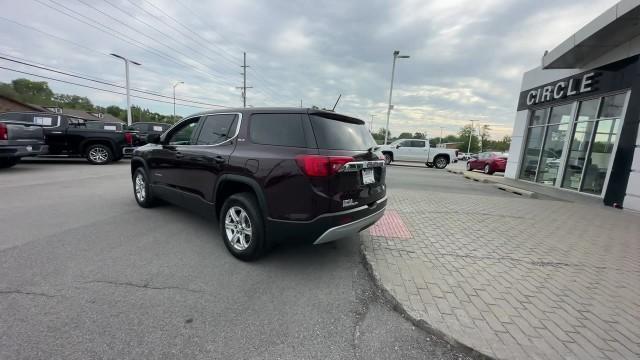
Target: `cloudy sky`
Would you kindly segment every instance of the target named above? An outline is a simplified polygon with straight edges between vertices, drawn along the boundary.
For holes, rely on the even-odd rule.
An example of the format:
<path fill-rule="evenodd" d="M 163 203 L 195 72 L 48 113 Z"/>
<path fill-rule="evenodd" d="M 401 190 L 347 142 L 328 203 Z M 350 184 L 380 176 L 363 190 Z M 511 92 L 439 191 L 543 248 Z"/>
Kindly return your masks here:
<path fill-rule="evenodd" d="M 117 84 L 124 84 L 123 62 L 107 55 L 116 52 L 143 64 L 131 69 L 132 87 L 171 96 L 174 81 L 185 81 L 177 89 L 177 97 L 217 105 L 242 106 L 240 95 L 242 52 L 247 51 L 248 73 L 248 104 L 255 106 L 301 106 L 332 107 L 338 95 L 343 94 L 337 110 L 369 121 L 374 114 L 374 127 L 379 128 L 385 121 L 393 49 L 412 56 L 398 61 L 390 129 L 395 134 L 404 131 L 425 131 L 436 137 L 443 126 L 445 134 L 454 133 L 472 118 L 492 125 L 495 139 L 511 132 L 522 72 L 538 65 L 545 49 L 551 49 L 616 2 L 612 0 L 551 1 L 545 0 L 449 0 L 267 1 L 121 0 L 0 0 L 0 56 L 19 59 Z M 126 105 L 124 96 L 49 80 L 53 91 L 85 95 L 98 105 Z M 119 92 L 124 89 L 67 76 L 0 59 L 0 66 Z M 135 98 L 132 103 L 166 114 L 173 112 L 172 104 Z M 6 82 L 18 77 L 38 78 L 0 69 L 0 81 Z M 177 107 L 177 114 L 185 115 L 201 110 L 184 104 Z M 169 102 L 173 100 L 140 93 L 135 94 Z"/>

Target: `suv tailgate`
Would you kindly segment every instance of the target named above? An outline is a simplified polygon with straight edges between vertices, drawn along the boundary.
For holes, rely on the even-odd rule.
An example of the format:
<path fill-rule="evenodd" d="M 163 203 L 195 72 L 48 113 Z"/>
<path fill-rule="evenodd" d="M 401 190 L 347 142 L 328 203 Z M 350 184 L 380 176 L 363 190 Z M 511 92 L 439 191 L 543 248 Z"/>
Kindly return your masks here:
<path fill-rule="evenodd" d="M 376 144 L 365 125 L 361 120 L 330 114 L 310 114 L 311 122 L 320 154 L 338 158 L 345 162 L 339 170 L 328 178 L 328 184 L 329 212 L 336 212 L 373 204 L 384 197 L 386 193 L 385 184 L 385 170 L 384 163 L 379 154 L 374 151 Z"/>

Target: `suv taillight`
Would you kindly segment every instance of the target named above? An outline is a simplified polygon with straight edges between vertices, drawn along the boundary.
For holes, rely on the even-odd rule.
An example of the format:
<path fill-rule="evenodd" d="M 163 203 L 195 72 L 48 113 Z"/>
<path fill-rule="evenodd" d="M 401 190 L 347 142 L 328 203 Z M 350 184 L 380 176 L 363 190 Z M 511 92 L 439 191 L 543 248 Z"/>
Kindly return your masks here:
<path fill-rule="evenodd" d="M 5 123 L 0 123 L 0 140 L 8 140 L 8 129 Z"/>
<path fill-rule="evenodd" d="M 134 144 L 133 143 L 133 134 L 131 133 L 125 133 L 124 135 L 126 143 L 130 145 Z"/>
<path fill-rule="evenodd" d="M 312 177 L 320 177 L 333 175 L 337 173 L 343 165 L 354 160 L 352 157 L 342 156 L 333 156 L 311 155 L 301 155 L 296 158 L 297 163 L 306 175 Z"/>

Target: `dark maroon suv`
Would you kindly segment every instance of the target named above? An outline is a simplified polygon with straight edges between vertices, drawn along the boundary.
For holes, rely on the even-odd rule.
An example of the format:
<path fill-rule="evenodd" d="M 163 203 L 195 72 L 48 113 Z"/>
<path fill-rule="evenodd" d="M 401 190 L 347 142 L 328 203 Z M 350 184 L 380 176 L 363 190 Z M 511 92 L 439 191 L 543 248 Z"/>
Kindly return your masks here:
<path fill-rule="evenodd" d="M 158 198 L 198 211 L 214 214 L 220 222 L 220 231 L 226 246 L 233 255 L 245 261 L 258 258 L 275 243 L 286 240 L 305 241 L 317 244 L 333 241 L 359 232 L 375 223 L 383 215 L 386 204 L 385 167 L 382 155 L 376 152 L 376 144 L 362 120 L 328 111 L 297 108 L 251 108 L 198 113 L 184 119 L 161 135 L 149 135 L 147 145 L 135 150 L 131 164 L 131 171 L 135 198 L 141 207 L 151 207 Z"/>

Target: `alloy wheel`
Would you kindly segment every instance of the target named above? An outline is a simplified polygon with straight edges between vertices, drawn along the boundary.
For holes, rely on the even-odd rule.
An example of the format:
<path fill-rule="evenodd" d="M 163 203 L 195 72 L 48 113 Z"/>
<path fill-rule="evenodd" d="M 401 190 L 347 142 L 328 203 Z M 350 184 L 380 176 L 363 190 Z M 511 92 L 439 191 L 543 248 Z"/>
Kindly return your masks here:
<path fill-rule="evenodd" d="M 101 147 L 93 147 L 89 152 L 89 156 L 91 160 L 97 163 L 101 163 L 106 162 L 108 158 L 108 154 L 107 150 Z"/>
<path fill-rule="evenodd" d="M 445 159 L 441 157 L 437 159 L 435 163 L 436 163 L 436 167 L 441 168 L 439 169 L 446 167 L 447 163 Z"/>
<path fill-rule="evenodd" d="M 141 174 L 137 174 L 136 178 L 135 179 L 135 194 L 137 198 L 140 202 L 144 202 L 144 201 L 146 197 L 146 192 L 144 178 Z"/>
<path fill-rule="evenodd" d="M 488 164 L 486 164 L 484 168 L 484 172 L 485 174 L 489 174 L 490 172 L 490 165 Z"/>
<path fill-rule="evenodd" d="M 251 222 L 245 210 L 237 206 L 232 206 L 227 212 L 225 216 L 225 229 L 228 240 L 235 249 L 241 251 L 247 249 L 251 242 L 252 236 L 252 231 Z"/>

